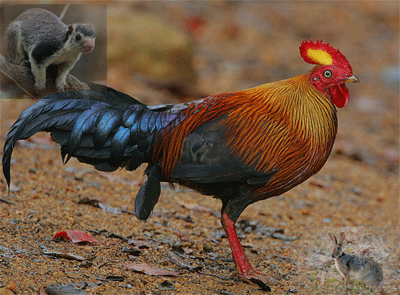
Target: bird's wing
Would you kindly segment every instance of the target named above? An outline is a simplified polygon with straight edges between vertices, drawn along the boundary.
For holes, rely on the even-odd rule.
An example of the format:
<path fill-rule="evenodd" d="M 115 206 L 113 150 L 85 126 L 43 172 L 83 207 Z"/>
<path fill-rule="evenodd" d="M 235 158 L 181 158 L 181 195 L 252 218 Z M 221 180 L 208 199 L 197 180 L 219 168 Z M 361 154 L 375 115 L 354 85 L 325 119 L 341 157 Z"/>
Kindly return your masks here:
<path fill-rule="evenodd" d="M 252 185 L 262 185 L 266 184 L 274 173 L 273 171 L 265 173 L 256 171 L 253 167 L 245 165 L 241 159 L 232 155 L 226 134 L 226 127 L 225 116 L 202 125 L 190 134 L 186 138 L 180 160 L 174 168 L 170 178 L 199 183 L 223 183 L 227 182 L 246 183 Z"/>

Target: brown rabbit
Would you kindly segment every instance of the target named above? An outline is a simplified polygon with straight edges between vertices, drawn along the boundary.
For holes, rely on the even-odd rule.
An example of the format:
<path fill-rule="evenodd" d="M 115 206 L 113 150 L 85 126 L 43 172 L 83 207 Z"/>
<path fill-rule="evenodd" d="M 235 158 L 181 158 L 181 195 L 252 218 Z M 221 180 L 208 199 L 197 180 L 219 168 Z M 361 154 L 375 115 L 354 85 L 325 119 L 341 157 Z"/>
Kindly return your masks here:
<path fill-rule="evenodd" d="M 346 287 L 350 279 L 350 273 L 354 274 L 356 279 L 363 282 L 367 285 L 373 287 L 379 287 L 379 286 L 383 280 L 383 273 L 381 267 L 378 263 L 373 260 L 369 258 L 352 255 L 347 254 L 343 252 L 343 242 L 345 239 L 345 233 L 341 232 L 339 236 L 339 242 L 336 237 L 336 236 L 329 232 L 329 236 L 335 244 L 332 250 L 332 256 L 335 261 L 335 265 L 337 269 L 344 277 L 344 284 Z"/>

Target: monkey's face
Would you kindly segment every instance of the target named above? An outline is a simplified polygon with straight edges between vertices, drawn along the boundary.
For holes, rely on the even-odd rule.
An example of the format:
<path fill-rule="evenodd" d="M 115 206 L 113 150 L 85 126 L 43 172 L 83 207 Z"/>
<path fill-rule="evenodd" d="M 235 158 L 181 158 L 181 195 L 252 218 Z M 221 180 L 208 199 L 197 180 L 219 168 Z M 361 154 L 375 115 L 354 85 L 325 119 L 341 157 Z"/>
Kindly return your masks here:
<path fill-rule="evenodd" d="M 96 34 L 93 26 L 89 24 L 77 24 L 69 26 L 68 31 L 68 41 L 70 48 L 80 52 L 85 53 L 89 52 L 93 50 L 95 45 L 95 40 Z"/>

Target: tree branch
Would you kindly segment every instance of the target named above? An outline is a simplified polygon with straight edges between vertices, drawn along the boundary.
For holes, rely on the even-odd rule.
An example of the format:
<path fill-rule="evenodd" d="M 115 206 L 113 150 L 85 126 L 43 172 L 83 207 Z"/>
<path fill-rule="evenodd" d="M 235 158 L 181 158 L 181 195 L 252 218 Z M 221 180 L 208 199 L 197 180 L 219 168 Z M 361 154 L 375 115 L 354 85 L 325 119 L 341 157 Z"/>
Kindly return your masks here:
<path fill-rule="evenodd" d="M 52 93 L 59 91 L 56 86 L 55 79 L 57 75 L 58 66 L 54 65 L 50 66 L 47 70 L 46 89 L 40 93 L 34 88 L 35 80 L 33 74 L 28 66 L 13 64 L 4 61 L 0 63 L 0 91 L 6 93 L 8 98 L 22 98 L 27 95 L 33 98 L 39 98 Z M 65 90 L 82 89 L 87 88 L 84 83 L 80 82 L 77 78 L 69 74 L 66 79 L 67 86 Z"/>

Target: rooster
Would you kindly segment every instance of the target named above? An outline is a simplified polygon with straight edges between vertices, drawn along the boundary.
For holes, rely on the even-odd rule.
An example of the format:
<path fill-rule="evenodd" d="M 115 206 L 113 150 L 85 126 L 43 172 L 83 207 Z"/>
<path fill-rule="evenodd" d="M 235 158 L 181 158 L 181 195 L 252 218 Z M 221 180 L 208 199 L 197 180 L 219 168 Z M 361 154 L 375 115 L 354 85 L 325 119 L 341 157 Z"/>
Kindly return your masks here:
<path fill-rule="evenodd" d="M 10 129 L 5 143 L 2 161 L 4 174 L 9 186 L 11 154 L 18 140 L 26 139 L 40 131 L 50 132 L 53 140 L 61 146 L 61 154 L 64 164 L 73 156 L 83 163 L 91 164 L 100 171 L 114 171 L 120 168 L 135 170 L 143 163 L 148 163 L 145 172 L 147 179 L 140 188 L 135 198 L 135 212 L 138 219 L 146 221 L 160 197 L 160 182 L 177 183 L 222 200 L 221 222 L 229 241 L 238 275 L 269 290 L 268 283 L 275 282 L 274 277 L 254 269 L 245 254 L 235 231 L 235 223 L 244 209 L 252 203 L 283 194 L 318 172 L 324 165 L 332 149 L 337 131 L 336 107 L 345 107 L 349 101 L 349 92 L 345 82 L 360 82 L 353 74 L 349 61 L 339 50 L 319 40 L 315 42 L 310 39 L 301 42 L 300 53 L 305 62 L 317 65 L 307 73 L 293 78 L 266 84 L 246 90 L 209 96 L 201 100 L 173 105 L 148 106 L 129 96 L 102 85 L 89 84 L 90 89 L 51 94 L 26 109 Z"/>

